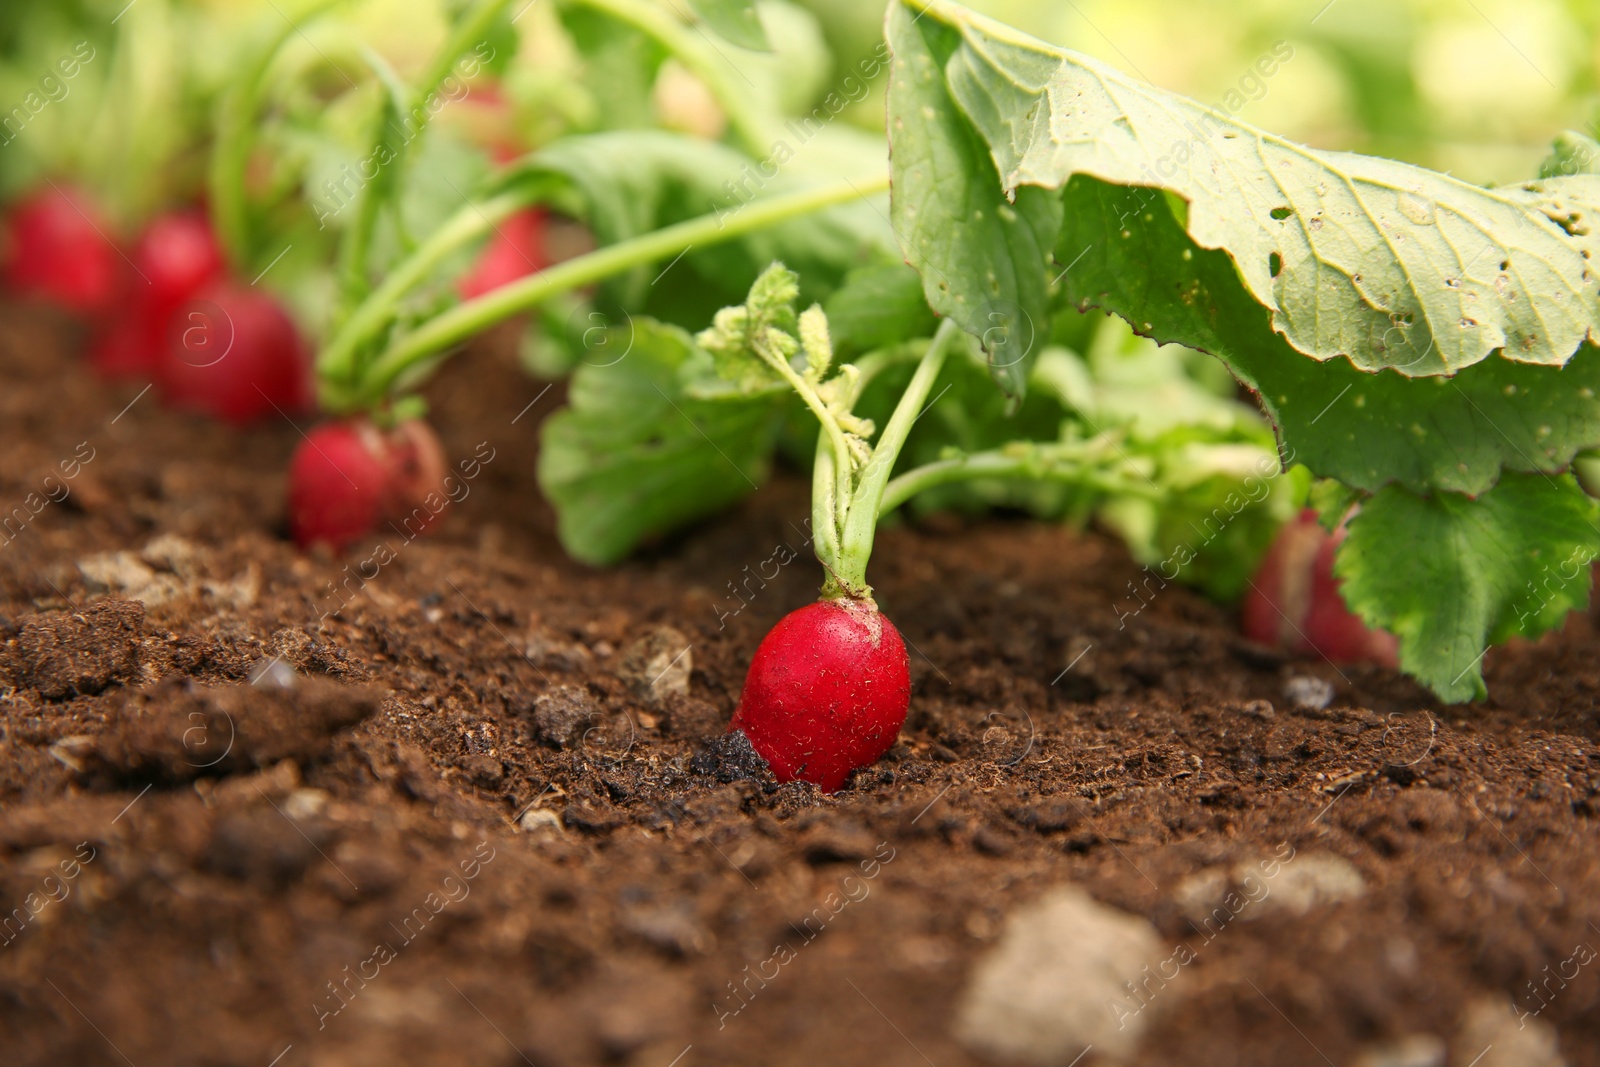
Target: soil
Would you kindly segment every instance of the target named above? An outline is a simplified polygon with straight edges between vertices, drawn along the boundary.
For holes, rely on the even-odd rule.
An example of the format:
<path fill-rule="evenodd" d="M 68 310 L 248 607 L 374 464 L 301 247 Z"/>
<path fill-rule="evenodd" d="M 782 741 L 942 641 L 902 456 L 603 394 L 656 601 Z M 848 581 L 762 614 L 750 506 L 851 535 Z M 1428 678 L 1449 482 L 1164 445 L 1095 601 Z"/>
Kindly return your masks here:
<path fill-rule="evenodd" d="M 78 339 L 42 312 L 0 308 L 0 638 L 0 919 L 0 1059 L 9 1064 L 784 1064 L 957 1065 L 977 1062 L 950 1025 L 973 964 L 998 941 L 1008 912 L 1065 883 L 1151 923 L 1164 944 L 1195 946 L 1196 960 L 1155 994 L 1136 1064 L 1347 1064 L 1410 1035 L 1436 1035 L 1464 1067 L 1463 1013 L 1487 996 L 1554 1030 L 1568 1064 L 1600 1064 L 1600 966 L 1551 982 L 1578 945 L 1600 945 L 1596 619 L 1575 615 L 1560 634 L 1488 655 L 1489 701 L 1446 708 L 1394 672 L 1285 658 L 1243 641 L 1227 610 L 1172 586 L 1129 615 L 1138 569 L 1114 540 L 1011 518 L 939 518 L 882 532 L 872 574 L 880 601 L 914 649 L 912 714 L 895 749 L 833 796 L 773 781 L 738 743 L 720 742 L 752 653 L 769 626 L 812 597 L 820 575 L 803 546 L 806 486 L 782 475 L 735 510 L 604 572 L 565 558 L 534 478 L 538 425 L 563 395 L 521 374 L 503 337 L 468 351 L 428 388 L 434 422 L 469 491 L 434 532 L 413 542 L 399 528 L 341 557 L 299 554 L 283 535 L 284 468 L 300 432 L 287 421 L 241 432 L 165 411 L 141 385 L 95 382 L 71 355 Z M 1243 917 L 1205 939 L 1185 908 L 1197 878 L 1281 852 L 1342 856 L 1358 870 L 1365 894 Z M 1332 683 L 1331 704 L 1294 706 L 1309 678 Z"/>

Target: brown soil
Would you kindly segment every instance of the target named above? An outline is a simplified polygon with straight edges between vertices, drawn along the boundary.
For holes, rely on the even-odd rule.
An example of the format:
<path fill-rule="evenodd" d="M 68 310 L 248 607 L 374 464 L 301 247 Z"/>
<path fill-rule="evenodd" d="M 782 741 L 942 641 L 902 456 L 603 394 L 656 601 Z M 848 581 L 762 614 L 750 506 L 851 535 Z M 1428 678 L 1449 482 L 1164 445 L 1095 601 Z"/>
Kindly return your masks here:
<path fill-rule="evenodd" d="M 1446 709 L 1394 673 L 1283 659 L 1241 641 L 1226 611 L 1173 587 L 1120 629 L 1115 610 L 1138 571 L 1115 541 L 1014 520 L 938 520 L 881 534 L 873 575 L 882 603 L 913 646 L 913 710 L 899 745 L 836 796 L 740 775 L 736 759 L 697 754 L 724 729 L 752 651 L 775 619 L 807 601 L 820 577 L 805 552 L 769 581 L 779 544 L 797 548 L 808 495 L 795 478 L 777 480 L 736 511 L 603 573 L 564 558 L 533 476 L 538 422 L 560 402 L 489 345 L 452 364 L 430 390 L 435 422 L 453 459 L 492 456 L 436 536 L 386 538 L 394 559 L 353 578 L 377 542 L 340 559 L 300 555 L 282 536 L 283 469 L 299 434 L 285 423 L 241 433 L 170 413 L 131 387 L 91 381 L 61 324 L 17 307 L 0 310 L 0 511 L 60 493 L 61 462 L 85 455 L 66 497 L 0 534 L 0 907 L 28 922 L 0 933 L 0 1059 L 7 1064 L 643 1064 L 790 1064 L 972 1064 L 949 1025 L 967 975 L 1013 908 L 1064 882 L 1153 923 L 1164 942 L 1197 944 L 1199 958 L 1160 993 L 1139 1063 L 1348 1065 L 1370 1046 L 1420 1032 L 1456 1042 L 1465 1005 L 1488 994 L 1540 1009 L 1528 985 L 1600 937 L 1595 619 L 1578 617 L 1542 643 L 1490 653 L 1490 702 Z M 1283 843 L 1352 860 L 1368 886 L 1364 898 L 1234 923 L 1205 943 L 1185 916 L 1180 889 L 1197 870 L 1269 857 Z M 1600 967 L 1586 967 L 1541 1008 L 1570 1064 L 1600 1064 Z M 810 941 L 799 927 L 865 863 L 877 876 Z M 1293 675 L 1335 683 L 1328 709 L 1291 708 L 1284 686 Z M 782 944 L 794 955 L 765 986 L 748 976 Z M 726 623 L 731 582 L 755 593 Z"/>

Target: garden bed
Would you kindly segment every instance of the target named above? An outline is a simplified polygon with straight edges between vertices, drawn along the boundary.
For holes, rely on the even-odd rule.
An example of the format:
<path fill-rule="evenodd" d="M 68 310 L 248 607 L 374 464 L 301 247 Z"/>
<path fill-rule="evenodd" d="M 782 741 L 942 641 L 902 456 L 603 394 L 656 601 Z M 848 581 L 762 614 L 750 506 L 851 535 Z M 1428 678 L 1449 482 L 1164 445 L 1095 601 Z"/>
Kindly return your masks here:
<path fill-rule="evenodd" d="M 1355 1063 L 1359 1054 L 1449 1048 L 1450 1063 L 1510 1063 L 1556 1034 L 1567 1064 L 1600 1064 L 1600 969 L 1571 964 L 1577 946 L 1600 945 L 1595 811 L 1600 793 L 1594 618 L 1487 656 L 1488 702 L 1448 708 L 1394 672 L 1288 659 L 1243 641 L 1227 611 L 1172 585 L 1131 615 L 1129 585 L 1143 576 L 1117 541 L 1017 519 L 940 517 L 882 531 L 872 574 L 878 598 L 911 645 L 912 709 L 899 744 L 834 797 L 702 753 L 725 728 L 754 648 L 777 618 L 814 597 L 818 573 L 803 542 L 809 487 L 783 475 L 738 508 L 607 572 L 570 562 L 534 480 L 538 425 L 563 394 L 521 374 L 505 337 L 487 339 L 426 391 L 449 459 L 482 463 L 439 533 L 412 542 L 398 529 L 341 557 L 299 554 L 283 535 L 284 468 L 301 435 L 285 421 L 246 433 L 174 414 L 82 372 L 62 325 L 14 305 L 0 312 L 0 489 L 10 512 L 89 443 L 67 495 L 8 528 L 0 552 L 0 621 L 10 638 L 0 751 L 0 894 L 30 920 L 0 945 L 0 1043 L 6 1063 L 445 1064 L 940 1064 L 976 1062 L 951 1027 L 974 964 L 996 944 L 1013 909 L 1067 883 L 1151 924 L 1165 946 L 1190 945 L 1193 959 L 1125 1005 L 1143 1032 L 1131 1059 L 1143 1064 Z M 1206 930 L 1193 918 L 1210 885 L 1286 851 L 1359 878 L 1312 882 L 1303 900 L 1256 901 Z M 1489 1003 L 1527 1016 L 1496 1032 Z"/>

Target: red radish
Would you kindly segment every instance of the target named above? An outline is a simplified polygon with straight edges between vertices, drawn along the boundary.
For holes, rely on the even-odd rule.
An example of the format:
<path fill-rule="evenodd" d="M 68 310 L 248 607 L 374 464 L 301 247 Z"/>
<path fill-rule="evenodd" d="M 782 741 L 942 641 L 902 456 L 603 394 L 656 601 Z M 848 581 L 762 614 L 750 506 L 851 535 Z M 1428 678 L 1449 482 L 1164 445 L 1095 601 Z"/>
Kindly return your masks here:
<path fill-rule="evenodd" d="M 108 230 L 89 197 L 81 191 L 48 185 L 13 206 L 5 219 L 3 283 L 18 294 L 39 296 L 77 313 L 92 314 L 106 310 L 115 298 L 121 265 L 118 252 L 106 234 Z"/>
<path fill-rule="evenodd" d="M 497 164 L 504 164 L 524 154 L 527 150 L 516 128 L 516 117 L 498 82 L 489 81 L 472 88 L 447 114 L 463 127 L 467 139 L 486 148 Z"/>
<path fill-rule="evenodd" d="M 135 295 L 154 308 L 169 311 L 174 310 L 206 286 L 222 276 L 226 268 L 224 253 L 207 216 L 200 212 L 180 211 L 159 216 L 150 222 L 135 245 L 130 257 L 142 276 L 139 282 L 145 289 L 135 289 Z"/>
<path fill-rule="evenodd" d="M 550 264 L 545 249 L 546 214 L 541 208 L 531 208 L 518 212 L 499 223 L 473 270 L 459 281 L 458 290 L 463 299 L 472 299 L 543 269 Z"/>
<path fill-rule="evenodd" d="M 871 604 L 849 597 L 816 602 L 788 614 L 764 637 L 754 657 L 730 729 L 742 729 L 757 752 L 767 760 L 779 781 L 807 780 L 830 792 L 838 789 L 852 770 L 871 764 L 894 744 L 909 709 L 910 691 L 909 661 L 903 641 L 894 625 Z"/>
<path fill-rule="evenodd" d="M 890 491 L 890 472 L 960 330 L 949 318 L 938 327 L 882 430 L 851 412 L 859 381 L 855 367 L 835 368 L 825 312 L 815 305 L 795 315 L 799 277 L 776 262 L 756 280 L 744 307 L 725 310 L 695 339 L 718 359 L 758 361 L 785 377 L 820 423 L 812 495 L 812 547 L 826 574 L 820 601 L 785 615 L 756 649 L 729 731 L 741 731 L 781 781 L 806 780 L 830 792 L 841 788 L 851 771 L 871 764 L 893 745 L 908 713 L 911 687 L 906 645 L 896 627 L 879 612 L 866 577 L 879 517 L 905 501 Z M 803 348 L 807 370 L 798 375 L 787 358 Z M 776 322 L 795 321 L 798 336 L 787 334 Z"/>
<path fill-rule="evenodd" d="M 161 346 L 156 375 L 168 402 L 175 407 L 200 411 L 237 424 L 305 409 L 311 402 L 310 355 L 292 319 L 278 301 L 264 291 L 232 282 L 223 282 L 203 290 L 168 322 L 166 343 Z"/>
<path fill-rule="evenodd" d="M 420 420 L 406 420 L 387 432 L 362 418 L 324 424 L 312 430 L 295 453 L 289 466 L 289 521 L 293 539 L 303 548 L 322 541 L 338 551 L 376 530 L 385 521 L 397 522 L 408 539 L 430 527 L 444 508 L 446 467 L 441 446 L 432 430 Z"/>
<path fill-rule="evenodd" d="M 132 250 L 131 259 L 137 273 L 130 274 L 116 317 L 102 326 L 89 351 L 91 364 L 107 377 L 143 376 L 157 373 L 162 347 L 168 343 L 169 323 L 183 305 L 225 273 L 224 254 L 206 217 L 200 213 L 177 212 L 157 217 L 147 227 Z"/>
<path fill-rule="evenodd" d="M 1301 653 L 1320 654 L 1333 661 L 1345 663 L 1368 662 L 1390 667 L 1398 666 L 1398 639 L 1384 631 L 1371 629 L 1346 607 L 1333 571 L 1334 555 L 1347 533 L 1343 525 L 1333 534 L 1323 529 L 1314 510 L 1308 508 L 1281 530 L 1262 562 L 1251 589 L 1245 595 L 1242 606 L 1242 628 L 1246 636 L 1261 643 Z"/>
<path fill-rule="evenodd" d="M 400 422 L 390 436 L 389 449 L 390 489 L 388 518 L 396 520 L 409 538 L 431 528 L 442 512 L 449 497 L 446 488 L 447 465 L 442 446 L 433 430 L 421 419 L 408 419 Z"/>

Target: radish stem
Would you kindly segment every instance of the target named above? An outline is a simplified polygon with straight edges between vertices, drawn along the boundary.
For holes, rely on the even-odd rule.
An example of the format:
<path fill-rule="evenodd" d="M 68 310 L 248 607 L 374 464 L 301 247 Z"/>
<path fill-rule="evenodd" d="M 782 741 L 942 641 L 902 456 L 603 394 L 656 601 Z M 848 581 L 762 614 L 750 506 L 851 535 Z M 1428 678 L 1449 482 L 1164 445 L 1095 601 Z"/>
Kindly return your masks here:
<path fill-rule="evenodd" d="M 485 37 L 493 21 L 508 5 L 511 0 L 479 0 L 473 9 L 455 23 L 448 38 L 435 54 L 429 66 L 411 94 L 410 105 L 396 123 L 382 109 L 372 152 L 367 158 L 381 158 L 387 148 L 389 159 L 379 181 L 374 181 L 360 198 L 354 222 L 344 235 L 340 250 L 341 283 L 346 300 L 363 298 L 368 290 L 367 263 L 379 211 L 393 199 L 384 194 L 390 189 L 404 164 L 407 142 L 404 124 L 412 113 L 424 108 L 451 72 L 463 53 Z"/>
<path fill-rule="evenodd" d="M 906 472 L 890 481 L 885 490 L 878 509 L 880 517 L 925 491 L 947 484 L 987 478 L 1026 478 L 1032 480 L 1051 480 L 1081 485 L 1121 495 L 1158 499 L 1163 496 L 1140 476 L 1123 478 L 1116 469 L 1095 469 L 1093 450 L 1088 448 L 1063 453 L 1061 446 L 1046 445 L 1025 450 L 992 450 L 933 462 Z"/>
<path fill-rule="evenodd" d="M 322 380 L 342 386 L 353 383 L 357 377 L 357 359 L 363 343 L 369 341 L 392 321 L 398 302 L 450 254 L 480 238 L 497 224 L 531 203 L 534 197 L 515 192 L 509 192 L 480 203 L 470 204 L 460 210 L 390 272 L 383 282 L 356 307 L 317 358 L 317 371 Z"/>
<path fill-rule="evenodd" d="M 236 267 L 252 262 L 254 249 L 245 190 L 245 172 L 256 135 L 266 73 L 286 42 L 301 32 L 304 24 L 337 5 L 343 0 L 312 0 L 295 13 L 283 16 L 283 24 L 252 54 L 241 77 L 234 84 L 219 104 L 215 145 L 209 179 L 214 224 L 231 261 Z"/>
<path fill-rule="evenodd" d="M 396 342 L 364 371 L 358 390 L 350 394 L 324 379 L 324 401 L 336 409 L 352 409 L 375 404 L 412 368 L 497 323 L 531 309 L 561 293 L 605 279 L 638 266 L 666 259 L 697 246 L 707 246 L 886 189 L 888 177 L 864 182 L 849 181 L 751 201 L 736 213 L 714 212 L 601 248 L 463 303 L 439 315 Z"/>

